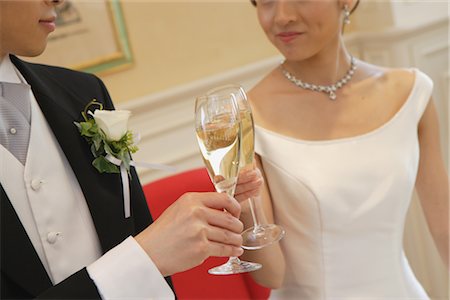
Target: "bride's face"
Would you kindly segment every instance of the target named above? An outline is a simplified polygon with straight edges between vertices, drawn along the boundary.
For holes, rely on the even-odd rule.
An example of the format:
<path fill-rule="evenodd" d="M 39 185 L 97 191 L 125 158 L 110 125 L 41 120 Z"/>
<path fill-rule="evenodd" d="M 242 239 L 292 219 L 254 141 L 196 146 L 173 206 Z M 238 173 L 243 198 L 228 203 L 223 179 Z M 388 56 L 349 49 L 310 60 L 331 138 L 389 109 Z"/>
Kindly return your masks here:
<path fill-rule="evenodd" d="M 337 47 L 342 29 L 344 1 L 338 0 L 256 0 L 258 17 L 261 26 L 268 38 L 281 53 L 289 60 L 302 60 L 317 54 L 326 48 Z"/>

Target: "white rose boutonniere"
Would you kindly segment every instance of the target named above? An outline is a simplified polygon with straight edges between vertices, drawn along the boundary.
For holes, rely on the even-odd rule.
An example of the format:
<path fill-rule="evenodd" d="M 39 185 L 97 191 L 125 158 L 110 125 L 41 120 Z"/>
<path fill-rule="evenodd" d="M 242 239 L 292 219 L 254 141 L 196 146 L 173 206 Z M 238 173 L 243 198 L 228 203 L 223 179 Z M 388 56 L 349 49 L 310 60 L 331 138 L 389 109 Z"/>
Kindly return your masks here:
<path fill-rule="evenodd" d="M 108 140 L 113 141 L 118 141 L 127 133 L 128 129 L 128 121 L 131 114 L 131 111 L 119 110 L 112 111 L 104 110 L 100 110 L 96 109 L 93 114 L 94 119 L 98 126 L 103 132 Z"/>
<path fill-rule="evenodd" d="M 130 171 L 131 153 L 135 153 L 138 149 L 134 143 L 133 134 L 128 128 L 128 120 L 131 114 L 131 111 L 115 110 L 103 110 L 102 104 L 93 99 L 85 108 L 82 114 L 85 122 L 74 122 L 81 134 L 91 146 L 91 151 L 94 157 L 92 164 L 100 173 L 120 173 L 120 166 L 122 162 L 128 173 Z M 89 109 L 94 105 L 99 107 L 92 113 Z"/>
<path fill-rule="evenodd" d="M 133 136 L 132 132 L 128 130 L 128 120 L 131 114 L 129 111 L 122 111 L 118 110 L 110 111 L 103 110 L 102 104 L 93 99 L 85 108 L 82 114 L 84 122 L 74 122 L 80 133 L 87 141 L 90 144 L 92 153 L 95 158 L 91 164 L 101 173 L 120 173 L 122 181 L 125 219 L 131 216 L 130 202 L 130 195 L 129 184 L 130 166 L 135 164 L 131 160 L 131 153 L 135 153 L 138 149 L 134 142 Z M 93 105 L 98 107 L 93 113 L 89 110 Z"/>
<path fill-rule="evenodd" d="M 86 140 L 91 147 L 91 151 L 94 157 L 92 164 L 100 173 L 120 173 L 122 183 L 124 206 L 124 212 L 125 218 L 129 218 L 131 214 L 130 203 L 130 189 L 129 184 L 130 166 L 138 166 L 155 169 L 174 171 L 173 167 L 165 165 L 140 162 L 135 162 L 131 160 L 131 154 L 138 150 L 132 133 L 128 128 L 128 122 L 131 112 L 122 110 L 103 110 L 102 104 L 93 99 L 85 108 L 82 114 L 84 122 L 74 122 L 80 133 Z M 99 107 L 93 112 L 89 110 L 93 106 Z"/>

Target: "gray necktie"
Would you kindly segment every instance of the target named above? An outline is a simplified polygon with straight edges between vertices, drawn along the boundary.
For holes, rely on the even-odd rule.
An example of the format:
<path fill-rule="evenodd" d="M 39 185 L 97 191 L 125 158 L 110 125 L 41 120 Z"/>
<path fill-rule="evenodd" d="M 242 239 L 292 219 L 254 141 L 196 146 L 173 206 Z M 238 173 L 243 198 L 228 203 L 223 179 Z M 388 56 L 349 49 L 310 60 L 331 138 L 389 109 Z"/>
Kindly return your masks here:
<path fill-rule="evenodd" d="M 0 99 L 0 143 L 9 151 L 24 165 L 25 165 L 29 142 L 31 118 L 31 104 L 29 94 L 30 87 L 26 84 L 20 83 L 9 83 L 1 82 Z"/>

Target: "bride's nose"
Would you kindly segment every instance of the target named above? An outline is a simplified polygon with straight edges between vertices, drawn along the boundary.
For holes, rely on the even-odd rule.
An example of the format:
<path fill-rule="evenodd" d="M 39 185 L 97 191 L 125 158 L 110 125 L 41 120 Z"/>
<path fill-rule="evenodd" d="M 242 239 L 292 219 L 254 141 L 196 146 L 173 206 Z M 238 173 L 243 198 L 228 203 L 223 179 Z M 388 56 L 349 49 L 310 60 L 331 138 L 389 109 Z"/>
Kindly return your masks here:
<path fill-rule="evenodd" d="M 290 0 L 277 0 L 276 3 L 274 19 L 275 23 L 278 25 L 284 26 L 285 25 L 296 20 L 297 18 L 296 14 L 296 10 L 294 6 L 295 5 L 294 1 Z"/>

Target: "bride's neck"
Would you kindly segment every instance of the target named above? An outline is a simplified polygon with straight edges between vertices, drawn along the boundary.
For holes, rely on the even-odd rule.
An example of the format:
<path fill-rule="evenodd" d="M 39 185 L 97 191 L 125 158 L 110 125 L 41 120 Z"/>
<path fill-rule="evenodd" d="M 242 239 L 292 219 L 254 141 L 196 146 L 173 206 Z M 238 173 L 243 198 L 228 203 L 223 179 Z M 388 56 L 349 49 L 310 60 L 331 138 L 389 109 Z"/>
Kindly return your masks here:
<path fill-rule="evenodd" d="M 350 54 L 344 48 L 334 53 L 329 53 L 319 54 L 304 60 L 296 61 L 290 60 L 286 60 L 282 66 L 297 78 L 305 82 L 320 85 L 329 85 L 333 84 L 344 76 L 350 68 L 351 60 Z"/>

